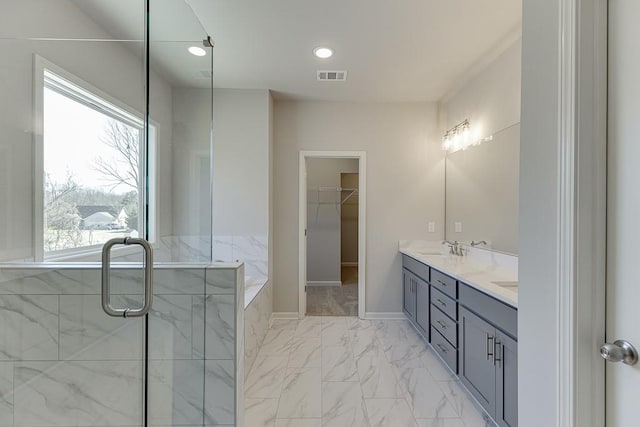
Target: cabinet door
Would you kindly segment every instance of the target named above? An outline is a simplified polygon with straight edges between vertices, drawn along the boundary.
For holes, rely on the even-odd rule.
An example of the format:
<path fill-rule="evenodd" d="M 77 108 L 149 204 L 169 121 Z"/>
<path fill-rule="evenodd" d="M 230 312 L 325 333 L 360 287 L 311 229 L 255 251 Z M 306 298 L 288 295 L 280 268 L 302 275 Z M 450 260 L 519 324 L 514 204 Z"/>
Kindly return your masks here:
<path fill-rule="evenodd" d="M 411 321 L 415 321 L 416 307 L 416 300 L 414 290 L 415 276 L 407 270 L 403 268 L 403 307 L 405 312 Z"/>
<path fill-rule="evenodd" d="M 493 418 L 496 407 L 495 403 L 496 397 L 496 378 L 493 353 L 494 353 L 495 328 L 488 323 L 460 306 L 459 337 L 459 377 L 478 401 Z"/>
<path fill-rule="evenodd" d="M 425 337 L 428 337 L 429 331 L 429 312 L 430 308 L 429 297 L 429 284 L 421 279 L 416 278 L 416 324 L 423 333 Z"/>
<path fill-rule="evenodd" d="M 514 427 L 518 425 L 517 421 L 518 415 L 518 387 L 517 375 L 518 371 L 517 360 L 517 342 L 499 331 L 497 331 L 496 336 L 496 391 L 496 410 L 495 419 L 499 426 Z"/>

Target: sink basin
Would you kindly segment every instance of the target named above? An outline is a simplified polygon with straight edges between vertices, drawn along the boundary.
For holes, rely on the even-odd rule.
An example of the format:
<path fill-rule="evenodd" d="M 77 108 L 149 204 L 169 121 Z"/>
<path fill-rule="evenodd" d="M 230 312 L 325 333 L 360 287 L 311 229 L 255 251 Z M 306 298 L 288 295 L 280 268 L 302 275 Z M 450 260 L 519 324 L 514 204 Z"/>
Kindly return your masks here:
<path fill-rule="evenodd" d="M 434 252 L 419 251 L 417 252 L 419 255 L 426 256 L 443 256 L 445 255 L 440 252 Z"/>
<path fill-rule="evenodd" d="M 518 281 L 492 281 L 492 283 L 498 286 L 506 288 L 517 288 L 518 286 Z"/>

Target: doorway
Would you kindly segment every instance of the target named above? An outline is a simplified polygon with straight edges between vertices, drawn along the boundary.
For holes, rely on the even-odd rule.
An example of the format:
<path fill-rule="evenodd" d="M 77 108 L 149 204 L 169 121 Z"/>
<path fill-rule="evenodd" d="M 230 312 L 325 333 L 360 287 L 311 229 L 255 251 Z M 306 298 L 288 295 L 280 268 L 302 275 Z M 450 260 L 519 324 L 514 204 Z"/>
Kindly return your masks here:
<path fill-rule="evenodd" d="M 306 280 L 307 300 L 306 313 L 310 315 L 331 316 L 356 316 L 358 306 L 357 267 L 358 225 L 358 159 L 344 158 L 312 158 L 307 160 L 307 276 Z"/>
<path fill-rule="evenodd" d="M 309 315 L 336 316 L 355 316 L 364 317 L 365 266 L 365 187 L 366 177 L 365 152 L 300 152 L 300 194 L 299 217 L 300 221 L 299 268 L 299 318 Z"/>

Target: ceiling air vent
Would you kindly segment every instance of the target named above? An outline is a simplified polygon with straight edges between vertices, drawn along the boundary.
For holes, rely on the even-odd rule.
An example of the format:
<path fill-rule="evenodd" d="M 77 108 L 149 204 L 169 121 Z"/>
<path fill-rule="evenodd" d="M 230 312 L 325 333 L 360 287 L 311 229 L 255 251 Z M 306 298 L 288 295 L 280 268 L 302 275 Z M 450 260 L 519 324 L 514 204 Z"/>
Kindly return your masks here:
<path fill-rule="evenodd" d="M 347 77 L 347 71 L 343 70 L 339 71 L 319 70 L 317 72 L 317 81 L 346 81 Z"/>

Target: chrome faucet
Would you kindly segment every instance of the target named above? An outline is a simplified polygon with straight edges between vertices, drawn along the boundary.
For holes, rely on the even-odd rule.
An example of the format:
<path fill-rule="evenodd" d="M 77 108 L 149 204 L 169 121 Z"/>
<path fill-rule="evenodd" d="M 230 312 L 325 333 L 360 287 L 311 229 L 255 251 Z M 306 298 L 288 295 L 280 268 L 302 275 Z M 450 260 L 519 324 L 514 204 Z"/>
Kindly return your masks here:
<path fill-rule="evenodd" d="M 442 242 L 444 243 L 442 244 L 447 244 L 449 247 L 449 253 L 453 255 L 460 256 L 464 256 L 464 249 L 463 249 L 461 244 L 457 241 L 451 242 L 447 240 L 446 240 Z"/>
<path fill-rule="evenodd" d="M 454 250 L 455 249 L 453 248 L 457 246 L 457 242 L 451 242 L 447 240 L 444 240 L 442 243 L 443 245 L 446 244 L 449 246 L 449 254 L 455 254 Z"/>

